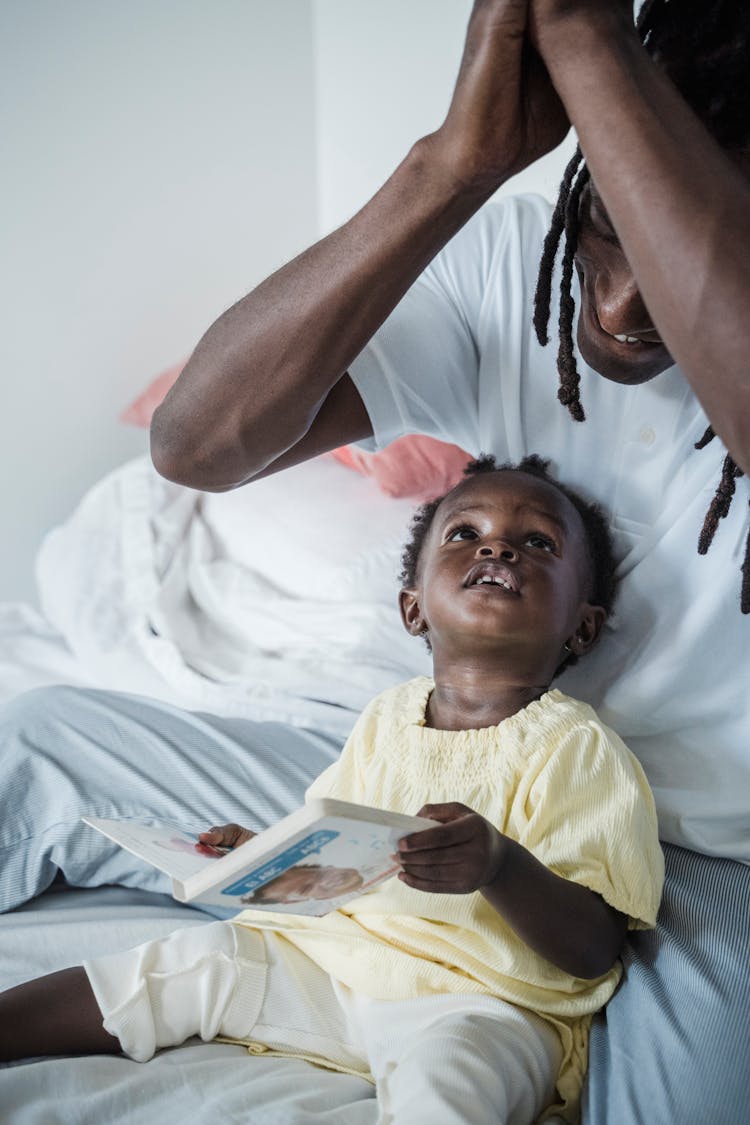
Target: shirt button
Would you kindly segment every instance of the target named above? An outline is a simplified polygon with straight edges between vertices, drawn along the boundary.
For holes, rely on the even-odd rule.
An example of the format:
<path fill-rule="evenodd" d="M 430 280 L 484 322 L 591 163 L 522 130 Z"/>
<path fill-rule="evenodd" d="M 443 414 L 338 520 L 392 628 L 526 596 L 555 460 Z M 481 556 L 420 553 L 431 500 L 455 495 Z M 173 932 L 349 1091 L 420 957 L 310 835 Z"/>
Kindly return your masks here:
<path fill-rule="evenodd" d="M 656 440 L 656 432 L 651 426 L 646 426 L 640 429 L 639 440 L 645 445 L 649 446 L 653 445 Z"/>

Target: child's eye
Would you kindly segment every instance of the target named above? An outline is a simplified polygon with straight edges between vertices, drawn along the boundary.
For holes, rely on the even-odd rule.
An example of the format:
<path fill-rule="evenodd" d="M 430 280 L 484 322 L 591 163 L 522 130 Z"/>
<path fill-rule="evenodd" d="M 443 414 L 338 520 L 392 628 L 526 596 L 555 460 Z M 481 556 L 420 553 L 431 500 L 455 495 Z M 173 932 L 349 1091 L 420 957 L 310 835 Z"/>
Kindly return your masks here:
<path fill-rule="evenodd" d="M 526 543 L 532 546 L 549 552 L 554 553 L 556 549 L 556 545 L 554 541 L 546 535 L 539 533 L 532 533 L 526 537 Z"/>
<path fill-rule="evenodd" d="M 471 527 L 467 525 L 461 525 L 450 532 L 447 541 L 450 542 L 454 542 L 473 539 L 477 539 L 477 532 Z"/>

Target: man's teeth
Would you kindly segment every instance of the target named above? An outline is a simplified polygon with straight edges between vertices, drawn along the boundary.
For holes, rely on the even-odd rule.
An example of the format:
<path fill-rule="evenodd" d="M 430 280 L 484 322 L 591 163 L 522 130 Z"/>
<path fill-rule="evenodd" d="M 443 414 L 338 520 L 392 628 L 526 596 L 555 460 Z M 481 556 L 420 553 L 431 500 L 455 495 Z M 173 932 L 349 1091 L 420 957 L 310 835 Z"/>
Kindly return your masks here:
<path fill-rule="evenodd" d="M 502 586 L 507 589 L 512 590 L 513 588 L 510 583 L 503 579 L 498 577 L 484 576 L 476 580 L 475 584 L 481 584 L 485 583 L 492 584 L 496 584 Z"/>
<path fill-rule="evenodd" d="M 613 334 L 613 338 L 615 338 L 618 342 L 630 344 L 636 344 L 641 342 L 638 338 L 623 334 Z"/>

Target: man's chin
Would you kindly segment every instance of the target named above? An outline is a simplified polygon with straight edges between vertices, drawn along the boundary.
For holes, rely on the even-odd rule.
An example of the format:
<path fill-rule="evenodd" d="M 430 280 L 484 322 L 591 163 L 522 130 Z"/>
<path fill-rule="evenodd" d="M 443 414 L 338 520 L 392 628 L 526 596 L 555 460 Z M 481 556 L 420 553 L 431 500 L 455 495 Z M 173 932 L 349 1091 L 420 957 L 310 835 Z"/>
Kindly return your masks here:
<path fill-rule="evenodd" d="M 617 341 L 614 337 L 605 337 L 601 331 L 597 335 L 604 338 L 594 340 L 583 328 L 580 321 L 577 342 L 582 356 L 587 365 L 604 378 L 615 383 L 628 386 L 640 385 L 653 379 L 673 366 L 673 360 L 664 345 L 644 344 L 631 345 Z"/>

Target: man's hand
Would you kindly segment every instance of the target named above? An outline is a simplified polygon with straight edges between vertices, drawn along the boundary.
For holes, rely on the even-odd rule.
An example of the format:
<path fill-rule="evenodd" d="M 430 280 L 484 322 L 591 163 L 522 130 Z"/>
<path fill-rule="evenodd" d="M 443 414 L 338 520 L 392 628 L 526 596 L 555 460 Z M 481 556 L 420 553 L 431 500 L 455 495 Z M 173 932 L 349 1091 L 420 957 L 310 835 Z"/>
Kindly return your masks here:
<path fill-rule="evenodd" d="M 568 118 L 539 56 L 531 44 L 528 34 L 529 0 L 475 0 L 469 23 L 463 56 L 451 104 L 445 122 L 431 138 L 460 182 L 469 188 L 482 190 L 489 186 L 493 189 L 561 143 L 569 127 Z"/>
<path fill-rule="evenodd" d="M 413 888 L 434 893 L 451 894 L 467 894 L 481 889 L 494 882 L 501 868 L 506 848 L 505 838 L 491 823 L 468 807 L 459 803 L 424 805 L 416 815 L 440 821 L 440 827 L 430 828 L 403 838 L 399 842 L 398 858 L 404 868 L 397 878 Z"/>
<path fill-rule="evenodd" d="M 581 20 L 587 25 L 596 24 L 611 36 L 633 33 L 634 25 L 632 0 L 529 0 L 528 34 L 531 42 L 545 61 L 553 56 L 562 31 L 567 27 L 574 27 Z"/>
<path fill-rule="evenodd" d="M 254 837 L 256 833 L 234 823 L 221 826 L 215 826 L 199 834 L 198 851 L 203 847 L 207 849 L 217 849 L 230 850 L 246 842 Z"/>

